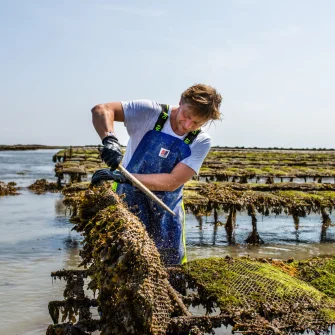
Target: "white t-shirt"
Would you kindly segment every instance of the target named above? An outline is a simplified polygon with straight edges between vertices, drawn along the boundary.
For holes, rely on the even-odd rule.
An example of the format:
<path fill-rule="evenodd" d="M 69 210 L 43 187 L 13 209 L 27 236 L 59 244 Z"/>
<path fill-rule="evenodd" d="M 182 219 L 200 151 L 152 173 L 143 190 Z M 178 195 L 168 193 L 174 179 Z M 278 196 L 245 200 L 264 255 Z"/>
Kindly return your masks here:
<path fill-rule="evenodd" d="M 130 137 L 127 145 L 126 152 L 124 157 L 123 164 L 126 167 L 141 140 L 146 133 L 154 128 L 156 122 L 161 111 L 161 106 L 156 102 L 149 100 L 133 100 L 135 101 L 121 102 L 124 111 L 125 119 L 124 124 Z M 198 135 L 190 146 L 191 151 L 191 155 L 180 162 L 192 168 L 197 174 L 199 171 L 201 166 L 211 147 L 211 139 L 209 135 L 203 131 Z M 162 132 L 181 139 L 185 138 L 187 134 L 180 136 L 173 131 L 171 126 L 170 118 L 165 123 Z M 170 117 L 171 110 L 171 105 L 168 112 Z"/>

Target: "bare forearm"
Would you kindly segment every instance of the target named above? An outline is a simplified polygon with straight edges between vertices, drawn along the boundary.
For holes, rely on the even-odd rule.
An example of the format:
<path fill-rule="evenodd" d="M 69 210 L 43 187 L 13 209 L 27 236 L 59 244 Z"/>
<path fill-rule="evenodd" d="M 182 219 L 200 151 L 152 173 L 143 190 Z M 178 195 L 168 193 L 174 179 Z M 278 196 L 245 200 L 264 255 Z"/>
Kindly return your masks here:
<path fill-rule="evenodd" d="M 92 120 L 94 127 L 96 131 L 100 137 L 102 139 L 106 137 L 108 132 L 114 132 L 114 113 L 110 113 L 104 106 L 105 105 L 98 105 L 91 109 L 92 113 Z"/>
<path fill-rule="evenodd" d="M 137 179 L 149 189 L 153 191 L 169 191 L 171 192 L 178 188 L 178 187 L 182 185 L 174 178 L 174 176 L 168 173 L 164 173 L 160 174 L 133 174 L 133 176 Z"/>
<path fill-rule="evenodd" d="M 134 177 L 138 179 L 141 182 L 148 188 L 153 191 L 167 191 L 172 192 L 192 178 L 195 173 L 195 171 L 183 163 L 178 163 L 170 173 L 150 174 L 134 174 Z"/>
<path fill-rule="evenodd" d="M 110 103 L 99 104 L 92 108 L 91 113 L 92 111 L 92 118 L 93 124 L 97 132 L 101 139 L 105 138 L 108 134 L 108 132 L 114 132 L 114 121 L 124 122 L 124 115 L 123 108 L 120 102 L 108 102 Z"/>

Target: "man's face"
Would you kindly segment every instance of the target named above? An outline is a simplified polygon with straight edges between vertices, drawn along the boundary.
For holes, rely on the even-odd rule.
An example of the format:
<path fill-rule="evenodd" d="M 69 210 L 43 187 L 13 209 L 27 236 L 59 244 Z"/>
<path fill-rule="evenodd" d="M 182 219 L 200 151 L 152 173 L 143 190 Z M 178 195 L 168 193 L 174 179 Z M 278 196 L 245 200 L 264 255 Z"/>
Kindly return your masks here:
<path fill-rule="evenodd" d="M 195 115 L 194 113 L 188 104 L 180 102 L 179 111 L 177 115 L 176 119 L 178 130 L 182 133 L 187 133 L 198 129 L 205 124 L 208 120 L 205 119 Z"/>

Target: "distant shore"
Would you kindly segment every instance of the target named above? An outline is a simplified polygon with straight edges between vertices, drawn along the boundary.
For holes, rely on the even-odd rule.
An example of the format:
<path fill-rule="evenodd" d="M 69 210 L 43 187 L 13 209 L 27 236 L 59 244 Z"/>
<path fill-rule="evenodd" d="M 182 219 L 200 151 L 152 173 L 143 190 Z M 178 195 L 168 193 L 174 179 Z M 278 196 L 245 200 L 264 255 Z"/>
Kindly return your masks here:
<path fill-rule="evenodd" d="M 35 144 L 28 144 L 24 145 L 22 144 L 18 144 L 16 145 L 0 145 L 0 151 L 10 151 L 15 150 L 20 151 L 29 150 L 48 149 L 65 149 L 70 147 L 70 145 L 66 146 L 62 145 L 56 146 L 43 145 Z M 84 146 L 72 146 L 73 148 L 80 147 L 97 147 L 97 145 L 88 145 Z"/>
<path fill-rule="evenodd" d="M 55 146 L 37 145 L 24 145 L 18 144 L 20 145 L 0 145 L 0 151 L 9 151 L 16 150 L 20 151 L 27 150 L 49 149 L 57 149 L 66 148 L 69 146 Z"/>
<path fill-rule="evenodd" d="M 221 146 L 212 146 L 212 149 L 219 150 L 223 150 L 254 151 L 261 151 L 265 150 L 282 151 L 335 151 L 335 148 L 294 148 L 272 147 L 248 147 L 240 146 L 242 147 L 235 146 L 237 147 Z M 0 145 L 0 151 L 9 151 L 13 150 L 22 151 L 27 150 L 50 149 L 63 149 L 70 148 L 70 145 L 66 146 L 62 145 L 56 146 L 43 145 L 35 144 L 18 144 L 14 145 Z M 84 145 L 82 146 L 71 146 L 74 148 L 97 147 L 99 145 Z"/>

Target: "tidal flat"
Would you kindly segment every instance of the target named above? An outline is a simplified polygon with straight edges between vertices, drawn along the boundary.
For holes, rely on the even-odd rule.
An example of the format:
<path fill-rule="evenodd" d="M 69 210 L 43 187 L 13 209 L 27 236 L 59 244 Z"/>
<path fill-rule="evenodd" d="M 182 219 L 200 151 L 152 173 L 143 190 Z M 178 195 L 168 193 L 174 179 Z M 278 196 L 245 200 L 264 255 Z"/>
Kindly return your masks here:
<path fill-rule="evenodd" d="M 60 150 L 48 150 L 0 151 L 0 180 L 6 183 L 15 182 L 19 188 L 18 195 L 0 197 L 0 289 L 0 320 L 2 327 L 0 334 L 45 334 L 46 328 L 52 321 L 48 312 L 48 301 L 63 299 L 64 281 L 53 281 L 49 273 L 61 269 L 76 269 L 80 261 L 79 255 L 81 236 L 70 229 L 74 226 L 69 222 L 69 213 L 62 203 L 63 197 L 60 193 L 47 193 L 38 195 L 28 190 L 28 186 L 41 178 L 55 183 L 55 164 L 52 160 L 53 155 Z M 292 216 L 284 215 L 257 216 L 258 232 L 265 242 L 263 245 L 246 245 L 244 241 L 251 231 L 250 217 L 245 213 L 240 213 L 236 219 L 235 240 L 232 245 L 223 226 L 215 225 L 213 215 L 194 215 L 190 212 L 187 216 L 186 240 L 189 260 L 216 256 L 223 257 L 228 255 L 234 257 L 249 255 L 253 257 L 268 257 L 282 259 L 294 258 L 298 260 L 320 255 L 334 253 L 335 231 L 334 227 L 329 227 L 326 232 L 322 231 L 321 215 L 310 215 L 304 218 L 300 218 L 299 229 L 295 226 Z M 228 214 L 224 212 L 218 212 L 219 220 L 224 221 Z M 335 222 L 334 213 L 329 217 Z"/>

